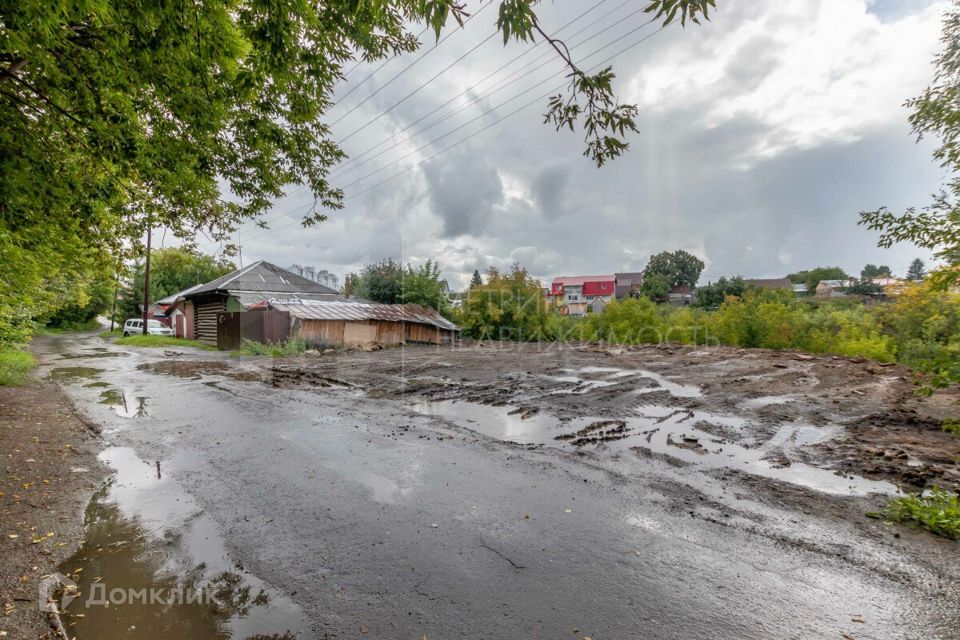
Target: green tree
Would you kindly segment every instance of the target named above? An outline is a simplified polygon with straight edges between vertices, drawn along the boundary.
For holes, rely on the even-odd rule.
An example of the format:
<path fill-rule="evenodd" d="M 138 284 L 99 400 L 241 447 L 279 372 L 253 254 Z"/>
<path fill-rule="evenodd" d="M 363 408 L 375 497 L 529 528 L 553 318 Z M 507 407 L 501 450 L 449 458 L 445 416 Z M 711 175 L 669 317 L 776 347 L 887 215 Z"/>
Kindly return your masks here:
<path fill-rule="evenodd" d="M 697 287 L 695 306 L 707 309 L 716 309 L 730 296 L 738 297 L 743 295 L 747 287 L 741 275 L 729 279 L 725 277 L 720 277 L 716 283 L 709 283 L 705 286 Z"/>
<path fill-rule="evenodd" d="M 817 286 L 821 280 L 844 280 L 848 278 L 847 274 L 841 267 L 818 267 L 813 269 L 790 274 L 787 277 L 795 284 L 806 284 L 808 291 L 812 292 Z"/>
<path fill-rule="evenodd" d="M 344 194 L 327 175 L 345 156 L 332 137 L 326 114 L 333 105 L 334 89 L 354 60 L 375 61 L 414 51 L 422 45 L 413 34 L 418 24 L 426 24 L 437 38 L 448 22 L 466 23 L 465 4 L 456 0 L 345 0 L 265 3 L 248 0 L 156 3 L 115 0 L 57 3 L 26 0 L 0 8 L 0 259 L 0 342 L 21 336 L 33 319 L 75 299 L 95 275 L 140 252 L 140 240 L 148 227 L 163 227 L 187 242 L 201 229 L 227 244 L 240 221 L 261 218 L 289 184 L 304 185 L 313 193 L 315 206 L 303 215 L 303 224 L 315 224 L 343 205 Z M 577 66 L 564 46 L 541 27 L 532 0 L 500 0 L 497 26 L 506 42 L 545 39 L 570 68 L 568 90 L 549 99 L 545 119 L 559 129 L 582 127 L 587 155 L 599 166 L 627 150 L 626 135 L 636 131 L 636 106 L 616 101 L 611 67 L 588 73 Z M 713 0 L 650 0 L 647 10 L 664 23 L 706 20 Z"/>
<path fill-rule="evenodd" d="M 668 301 L 671 290 L 671 281 L 666 275 L 658 273 L 654 273 L 649 275 L 645 275 L 640 292 L 640 296 L 648 299 L 656 303 L 664 303 Z"/>
<path fill-rule="evenodd" d="M 417 304 L 432 307 L 443 315 L 449 317 L 451 313 L 450 306 L 443 282 L 440 278 L 440 266 L 435 262 L 429 259 L 424 263 L 417 267 L 406 265 L 402 282 L 402 291 L 401 298 L 404 303 Z"/>
<path fill-rule="evenodd" d="M 464 335 L 479 339 L 534 341 L 550 338 L 552 334 L 548 326 L 547 304 L 540 281 L 532 277 L 518 264 L 514 264 L 509 273 L 502 274 L 493 267 L 488 271 L 486 284 L 468 290 L 462 307 L 456 316 Z"/>
<path fill-rule="evenodd" d="M 108 311 L 112 304 L 115 290 L 115 281 L 111 278 L 102 277 L 89 284 L 84 291 L 84 295 L 70 303 L 66 303 L 59 307 L 50 317 L 43 319 L 47 327 L 62 329 L 82 329 L 89 328 L 92 322 L 96 326 L 95 320 L 97 316 Z"/>
<path fill-rule="evenodd" d="M 226 259 L 217 259 L 210 255 L 198 253 L 190 249 L 180 248 L 167 248 L 151 251 L 150 302 L 156 301 L 195 285 L 205 283 L 236 270 L 236 264 Z M 128 287 L 124 289 L 118 303 L 117 311 L 119 320 L 140 315 L 139 307 L 143 302 L 144 264 L 139 262 L 135 267 Z"/>
<path fill-rule="evenodd" d="M 351 274 L 350 279 L 353 296 L 385 304 L 396 304 L 402 302 L 404 266 L 399 262 L 389 258 L 364 266 L 359 274 Z"/>
<path fill-rule="evenodd" d="M 471 279 L 469 287 L 472 288 L 483 285 L 483 281 L 481 276 L 478 270 L 475 270 Z"/>
<path fill-rule="evenodd" d="M 847 293 L 856 295 L 867 296 L 872 296 L 882 294 L 884 290 L 882 286 L 874 283 L 869 279 L 861 279 L 852 286 L 847 289 Z"/>
<path fill-rule="evenodd" d="M 868 264 L 861 270 L 861 279 L 868 279 L 883 277 L 891 277 L 892 273 L 891 269 L 887 266 L 883 265 L 878 266 L 872 264 Z"/>
<path fill-rule="evenodd" d="M 941 39 L 942 50 L 935 59 L 936 70 L 933 82 L 920 96 L 907 102 L 907 106 L 913 109 L 910 122 L 918 138 L 930 135 L 939 138 L 940 144 L 933 155 L 952 176 L 929 205 L 920 210 L 910 208 L 899 216 L 884 207 L 873 211 L 860 212 L 860 224 L 880 233 L 878 245 L 887 249 L 897 242 L 908 241 L 920 247 L 932 250 L 936 258 L 944 262 L 944 266 L 930 274 L 930 279 L 935 285 L 945 289 L 960 282 L 960 103 L 956 100 L 960 87 L 960 2 L 955 0 L 952 9 L 945 14 Z"/>
<path fill-rule="evenodd" d="M 683 286 L 695 287 L 705 266 L 704 262 L 695 256 L 683 250 L 678 250 L 673 252 L 665 251 L 651 257 L 644 271 L 645 282 L 650 276 L 659 275 L 664 276 L 670 287 Z"/>
<path fill-rule="evenodd" d="M 906 275 L 907 280 L 914 281 L 922 281 L 926 275 L 926 267 L 924 262 L 920 258 L 916 258 L 911 262 Z"/>

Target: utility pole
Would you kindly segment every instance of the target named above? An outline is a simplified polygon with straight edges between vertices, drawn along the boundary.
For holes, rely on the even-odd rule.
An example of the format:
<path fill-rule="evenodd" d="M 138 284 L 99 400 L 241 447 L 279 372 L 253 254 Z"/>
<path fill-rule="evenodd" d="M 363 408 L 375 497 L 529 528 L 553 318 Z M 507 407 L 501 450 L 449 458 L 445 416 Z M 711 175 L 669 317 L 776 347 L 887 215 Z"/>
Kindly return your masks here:
<path fill-rule="evenodd" d="M 142 335 L 147 335 L 147 331 L 149 307 L 150 276 L 151 254 L 151 247 L 152 231 L 149 216 L 148 219 L 147 240 L 145 266 L 145 272 L 143 296 L 142 331 Z"/>

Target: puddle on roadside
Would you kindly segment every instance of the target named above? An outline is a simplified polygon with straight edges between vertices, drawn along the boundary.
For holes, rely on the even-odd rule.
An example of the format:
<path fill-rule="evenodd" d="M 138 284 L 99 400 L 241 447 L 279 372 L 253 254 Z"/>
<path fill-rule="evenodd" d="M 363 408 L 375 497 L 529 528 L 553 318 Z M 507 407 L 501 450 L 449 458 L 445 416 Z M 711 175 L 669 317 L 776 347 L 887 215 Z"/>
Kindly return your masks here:
<path fill-rule="evenodd" d="M 122 352 L 97 351 L 92 353 L 67 353 L 61 354 L 60 359 L 83 359 L 106 358 L 125 356 L 130 354 Z"/>
<path fill-rule="evenodd" d="M 147 410 L 147 397 L 129 394 L 122 390 L 111 388 L 100 393 L 100 404 L 111 406 L 119 417 L 132 418 L 136 418 L 147 417 L 149 414 Z"/>
<path fill-rule="evenodd" d="M 205 376 L 222 376 L 238 381 L 262 381 L 262 376 L 259 372 L 246 370 L 238 370 L 229 363 L 221 361 L 190 361 L 166 360 L 159 362 L 147 363 L 137 366 L 139 370 L 193 380 L 198 380 Z"/>
<path fill-rule="evenodd" d="M 498 440 L 526 445 L 537 445 L 568 449 L 585 449 L 609 452 L 620 452 L 635 449 L 669 457 L 703 469 L 728 468 L 803 486 L 823 492 L 842 495 L 865 495 L 871 493 L 897 494 L 895 485 L 854 476 L 838 475 L 834 471 L 792 461 L 786 456 L 795 448 L 819 443 L 834 436 L 835 431 L 802 424 L 786 424 L 767 442 L 755 445 L 748 442 L 739 444 L 709 431 L 714 426 L 722 427 L 727 432 L 740 434 L 748 424 L 745 418 L 665 406 L 638 406 L 634 415 L 618 418 L 592 416 L 563 420 L 541 412 L 527 417 L 514 406 L 491 406 L 467 401 L 446 400 L 414 403 L 411 408 L 418 413 L 447 419 L 460 426 Z"/>
<path fill-rule="evenodd" d="M 150 638 L 174 638 L 186 640 L 230 639 L 287 640 L 299 637 L 309 624 L 297 605 L 288 598 L 231 561 L 218 526 L 167 474 L 166 465 L 144 462 L 129 448 L 109 448 L 99 457 L 117 472 L 115 479 L 94 496 L 86 511 L 86 540 L 76 554 L 62 563 L 61 572 L 77 580 L 80 595 L 64 609 L 63 622 L 76 640 L 100 638 L 119 640 Z"/>
<path fill-rule="evenodd" d="M 105 370 L 92 367 L 75 366 L 77 367 L 58 367 L 51 370 L 47 376 L 52 381 L 60 383 L 69 383 L 94 378 Z"/>
<path fill-rule="evenodd" d="M 103 381 L 97 381 L 89 383 L 83 385 L 84 388 L 106 388 L 110 387 L 110 383 Z"/>

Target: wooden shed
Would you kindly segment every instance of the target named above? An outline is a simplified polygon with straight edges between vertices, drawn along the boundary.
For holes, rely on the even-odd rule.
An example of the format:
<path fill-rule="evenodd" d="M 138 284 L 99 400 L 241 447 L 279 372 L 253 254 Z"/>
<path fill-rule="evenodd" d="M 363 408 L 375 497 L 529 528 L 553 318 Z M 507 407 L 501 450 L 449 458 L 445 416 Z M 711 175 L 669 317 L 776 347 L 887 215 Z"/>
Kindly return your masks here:
<path fill-rule="evenodd" d="M 458 327 L 431 308 L 413 304 L 399 305 L 299 300 L 271 300 L 269 304 L 270 309 L 289 313 L 291 318 L 290 335 L 301 339 L 312 345 L 353 346 L 369 344 L 396 345 L 406 343 L 422 343 L 442 345 L 455 343 L 459 331 Z"/>
<path fill-rule="evenodd" d="M 223 314 L 245 312 L 271 298 L 285 297 L 320 300 L 346 300 L 330 288 L 264 261 L 259 261 L 193 289 L 180 298 L 192 308 L 192 326 L 187 329 L 188 333 L 201 343 L 220 348 L 229 348 L 218 343 L 218 320 Z"/>

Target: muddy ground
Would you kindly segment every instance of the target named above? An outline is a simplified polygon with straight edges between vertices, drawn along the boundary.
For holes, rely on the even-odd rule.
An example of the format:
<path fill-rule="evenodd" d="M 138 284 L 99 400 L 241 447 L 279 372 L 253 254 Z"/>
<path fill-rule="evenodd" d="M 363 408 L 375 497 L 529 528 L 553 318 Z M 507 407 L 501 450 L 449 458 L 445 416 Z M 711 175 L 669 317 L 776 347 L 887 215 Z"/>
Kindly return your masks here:
<path fill-rule="evenodd" d="M 960 638 L 960 562 L 956 544 L 907 525 L 891 525 L 867 516 L 895 495 L 936 484 L 957 489 L 958 439 L 938 429 L 956 396 L 916 399 L 906 369 L 851 359 L 738 349 L 466 344 L 458 348 L 413 347 L 274 360 L 192 350 L 120 349 L 94 336 L 65 336 L 38 343 L 46 358 L 39 374 L 62 385 L 88 422 L 103 430 L 100 461 L 114 472 L 87 507 L 88 540 L 60 568 L 73 571 L 83 594 L 105 587 L 169 588 L 171 584 L 210 585 L 219 593 L 217 607 L 99 607 L 73 602 L 65 616 L 77 638 L 177 637 L 187 640 L 263 638 L 729 638 Z"/>
<path fill-rule="evenodd" d="M 55 383 L 40 380 L 18 388 L 0 387 L 0 535 L 0 608 L 0 635 L 14 639 L 54 638 L 51 629 L 37 604 L 39 582 L 42 576 L 55 572 L 60 564 L 76 551 L 83 537 L 83 510 L 105 473 L 95 457 L 102 446 L 94 427 L 78 417 L 71 402 Z"/>
<path fill-rule="evenodd" d="M 893 483 L 909 492 L 935 485 L 955 491 L 960 489 L 960 438 L 941 430 L 942 419 L 960 413 L 960 394 L 954 389 L 930 399 L 916 397 L 910 369 L 861 359 L 763 350 L 669 346 L 620 347 L 544 345 L 497 345 L 475 343 L 459 349 L 384 350 L 373 356 L 361 353 L 301 360 L 295 364 L 278 364 L 270 369 L 270 382 L 277 387 L 349 385 L 377 395 L 416 397 L 428 401 L 460 401 L 513 407 L 522 420 L 547 413 L 572 426 L 555 437 L 581 446 L 626 439 L 641 453 L 647 448 L 627 428 L 623 420 L 648 407 L 676 411 L 692 428 L 698 424 L 697 412 L 744 417 L 744 429 L 729 429 L 705 416 L 699 425 L 720 440 L 756 448 L 771 440 L 784 424 L 802 424 L 831 431 L 830 437 L 804 447 L 774 446 L 767 451 L 766 459 L 785 467 L 799 462 Z M 572 420 L 581 416 L 595 416 L 597 421 L 584 425 Z"/>

